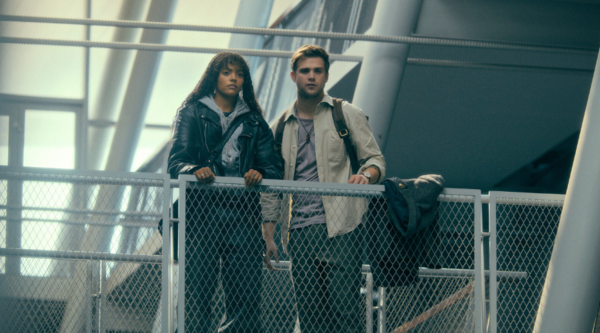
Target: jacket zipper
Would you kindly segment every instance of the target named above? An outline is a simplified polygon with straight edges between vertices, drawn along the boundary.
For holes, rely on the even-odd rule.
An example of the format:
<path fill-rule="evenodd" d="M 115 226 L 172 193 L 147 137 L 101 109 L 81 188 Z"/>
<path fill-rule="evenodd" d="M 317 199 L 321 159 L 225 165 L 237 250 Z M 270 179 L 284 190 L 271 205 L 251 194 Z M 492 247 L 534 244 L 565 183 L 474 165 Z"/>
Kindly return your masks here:
<path fill-rule="evenodd" d="M 241 155 L 245 152 L 241 149 L 240 148 L 239 161 L 239 172 L 242 177 L 244 176 L 242 169 L 243 165 L 243 162 L 246 156 L 244 155 L 245 156 Z M 249 134 L 243 135 L 241 133 L 239 137 L 246 137 L 248 141 L 249 140 L 253 137 L 252 133 L 247 133 Z M 239 125 L 242 126 L 243 126 L 243 124 Z M 238 142 L 239 144 L 239 140 L 238 138 Z M 244 158 L 244 159 L 242 158 L 243 156 Z M 243 132 L 243 129 L 242 130 Z M 246 153 L 247 155 L 247 152 Z"/>

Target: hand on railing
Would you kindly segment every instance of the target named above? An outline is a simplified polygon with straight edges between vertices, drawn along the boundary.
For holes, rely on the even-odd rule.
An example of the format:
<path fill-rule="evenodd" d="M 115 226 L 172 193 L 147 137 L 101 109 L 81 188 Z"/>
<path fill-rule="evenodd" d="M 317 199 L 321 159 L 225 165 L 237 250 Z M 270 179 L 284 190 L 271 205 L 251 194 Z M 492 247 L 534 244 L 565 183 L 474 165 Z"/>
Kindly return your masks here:
<path fill-rule="evenodd" d="M 276 263 L 279 263 L 278 252 L 277 247 L 273 239 L 273 237 L 276 227 L 276 223 L 271 223 L 267 222 L 262 224 L 263 239 L 265 240 L 266 246 L 265 253 L 264 262 L 267 268 L 272 271 L 278 271 L 271 263 L 271 257 L 272 255 Z"/>
<path fill-rule="evenodd" d="M 244 176 L 245 180 L 245 184 L 247 187 L 251 187 L 259 183 L 262 179 L 262 174 L 259 172 L 253 169 L 249 169 L 247 173 Z"/>
<path fill-rule="evenodd" d="M 212 184 L 213 183 L 215 179 L 215 175 L 212 170 L 208 167 L 204 167 L 200 169 L 194 172 L 194 173 L 200 182 L 206 185 Z"/>

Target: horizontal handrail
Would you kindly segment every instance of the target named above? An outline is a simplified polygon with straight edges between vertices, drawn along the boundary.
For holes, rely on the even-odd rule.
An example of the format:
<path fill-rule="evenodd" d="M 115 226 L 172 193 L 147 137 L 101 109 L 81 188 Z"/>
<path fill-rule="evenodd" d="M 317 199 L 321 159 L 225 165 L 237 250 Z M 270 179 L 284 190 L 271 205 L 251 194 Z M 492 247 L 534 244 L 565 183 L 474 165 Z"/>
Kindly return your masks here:
<path fill-rule="evenodd" d="M 217 48 L 211 47 L 196 47 L 147 43 L 109 42 L 86 41 L 76 40 L 45 39 L 35 38 L 0 37 L 0 43 L 59 46 L 86 47 L 100 48 L 121 49 L 151 51 L 164 51 L 190 53 L 200 53 L 211 54 L 226 51 L 235 52 L 247 56 L 256 56 L 282 58 L 291 58 L 294 52 L 288 51 L 265 50 L 245 49 Z M 335 54 L 328 55 L 331 60 L 354 62 L 361 62 L 363 58 L 362 56 Z"/>
<path fill-rule="evenodd" d="M 74 214 L 98 215 L 109 216 L 118 216 L 120 215 L 130 217 L 155 217 L 162 218 L 162 213 L 135 212 L 128 211 L 108 210 L 103 210 L 77 209 L 58 208 L 48 207 L 25 206 L 11 205 L 0 205 L 0 209 L 21 210 L 41 211 L 56 212 L 60 212 Z"/>
<path fill-rule="evenodd" d="M 146 228 L 156 228 L 157 224 L 158 218 L 153 219 L 148 221 L 142 221 L 138 222 L 125 220 L 122 219 L 118 221 L 92 221 L 78 220 L 56 219 L 32 218 L 8 218 L 4 216 L 0 216 L 0 221 L 6 221 L 10 223 L 28 222 L 39 223 L 56 223 L 68 225 L 78 225 L 101 226 L 110 227 L 117 226 L 139 228 L 145 227 Z"/>
<path fill-rule="evenodd" d="M 45 182 L 67 183 L 93 185 L 114 185 L 133 186 L 156 187 L 163 187 L 166 176 L 165 174 L 151 173 L 139 173 L 108 171 L 77 170 L 59 169 L 33 168 L 20 168 L 0 166 L 0 180 L 38 181 Z"/>
<path fill-rule="evenodd" d="M 93 252 L 69 251 L 36 250 L 26 249 L 14 249 L 0 248 L 0 256 L 34 257 L 39 258 L 69 259 L 86 260 L 104 260 L 108 261 L 156 263 L 162 262 L 162 256 L 156 255 L 117 254 Z M 432 269 L 420 267 L 418 271 L 419 277 L 428 278 L 442 277 L 449 278 L 462 278 L 475 276 L 475 271 L 466 269 Z M 525 272 L 503 271 L 498 271 L 498 279 L 507 280 L 517 280 L 527 278 L 528 274 Z M 289 261 L 280 261 L 279 263 L 273 262 L 271 263 L 274 268 L 281 270 L 289 270 L 291 266 Z M 371 273 L 370 265 L 362 265 L 361 273 Z M 485 276 L 489 278 L 489 271 L 485 270 Z"/>
<path fill-rule="evenodd" d="M 0 248 L 0 256 L 34 257 L 39 258 L 68 259 L 81 260 L 99 260 L 124 262 L 147 263 L 162 263 L 162 255 L 147 255 L 125 254 L 118 254 L 95 252 L 71 251 L 36 250 L 28 249 L 16 249 Z"/>
<path fill-rule="evenodd" d="M 463 40 L 447 38 L 412 36 L 396 36 L 376 35 L 310 31 L 287 29 L 254 28 L 246 27 L 233 27 L 178 24 L 162 22 L 147 22 L 120 20 L 81 19 L 14 15 L 0 15 L 0 21 L 44 23 L 107 26 L 128 28 L 163 29 L 189 31 L 196 31 L 273 36 L 347 40 L 394 43 L 451 46 L 478 48 L 501 49 L 544 52 L 579 53 L 595 55 L 599 51 L 595 49 L 587 49 L 560 47 L 551 47 L 534 45 L 468 40 Z"/>
<path fill-rule="evenodd" d="M 476 273 L 475 270 L 469 269 L 452 269 L 448 268 L 436 269 L 432 269 L 421 267 L 418 270 L 419 277 L 436 278 L 434 277 L 451 278 L 457 278 L 474 277 Z M 526 279 L 529 275 L 525 272 L 507 271 L 497 271 L 498 280 L 513 280 Z M 271 263 L 274 268 L 282 270 L 289 270 L 291 265 L 289 261 L 281 261 L 278 263 L 272 261 Z M 363 274 L 372 273 L 370 265 L 362 265 L 361 271 Z M 490 272 L 488 270 L 484 271 L 485 276 L 489 278 Z"/>

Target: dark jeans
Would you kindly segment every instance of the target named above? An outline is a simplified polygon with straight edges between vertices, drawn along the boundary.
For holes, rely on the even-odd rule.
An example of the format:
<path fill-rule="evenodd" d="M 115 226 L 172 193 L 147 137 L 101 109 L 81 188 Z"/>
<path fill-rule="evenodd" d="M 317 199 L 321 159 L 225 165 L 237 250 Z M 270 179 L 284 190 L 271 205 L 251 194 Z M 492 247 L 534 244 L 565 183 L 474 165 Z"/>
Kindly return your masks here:
<path fill-rule="evenodd" d="M 299 317 L 300 326 L 302 333 L 325 332 L 364 332 L 363 316 L 360 311 L 362 299 L 360 295 L 361 277 L 362 231 L 362 225 L 350 233 L 332 238 L 328 238 L 326 224 L 317 224 L 290 231 L 289 247 L 291 262 L 291 272 Z"/>
<path fill-rule="evenodd" d="M 257 202 L 250 204 L 231 203 L 231 198 L 217 198 L 204 195 L 189 195 L 186 206 L 187 212 L 185 270 L 185 332 L 217 332 L 216 320 L 211 301 L 218 287 L 219 272 L 225 297 L 225 306 L 226 320 L 219 330 L 221 332 L 261 332 L 260 312 L 261 292 L 262 257 L 263 246 L 260 221 L 258 217 L 260 206 Z"/>

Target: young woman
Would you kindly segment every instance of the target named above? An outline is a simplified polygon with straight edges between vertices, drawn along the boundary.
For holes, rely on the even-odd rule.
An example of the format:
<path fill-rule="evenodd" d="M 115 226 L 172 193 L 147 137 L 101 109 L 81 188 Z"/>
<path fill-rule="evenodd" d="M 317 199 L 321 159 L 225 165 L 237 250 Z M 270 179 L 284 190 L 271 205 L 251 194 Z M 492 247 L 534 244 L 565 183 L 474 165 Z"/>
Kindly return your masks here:
<path fill-rule="evenodd" d="M 220 273 L 225 299 L 226 320 L 219 332 L 260 332 L 260 294 L 263 248 L 260 216 L 261 212 L 258 192 L 235 190 L 219 190 L 206 187 L 187 191 L 186 197 L 185 274 L 185 332 L 216 332 L 211 301 L 217 288 Z M 274 150 L 274 139 L 255 97 L 248 65 L 238 53 L 222 52 L 213 58 L 196 87 L 182 104 L 175 117 L 171 150 L 169 156 L 169 171 L 172 178 L 177 178 L 179 174 L 194 174 L 202 184 L 211 184 L 216 176 L 243 177 L 248 188 L 257 184 L 263 179 L 281 179 L 283 167 L 281 156 Z"/>

